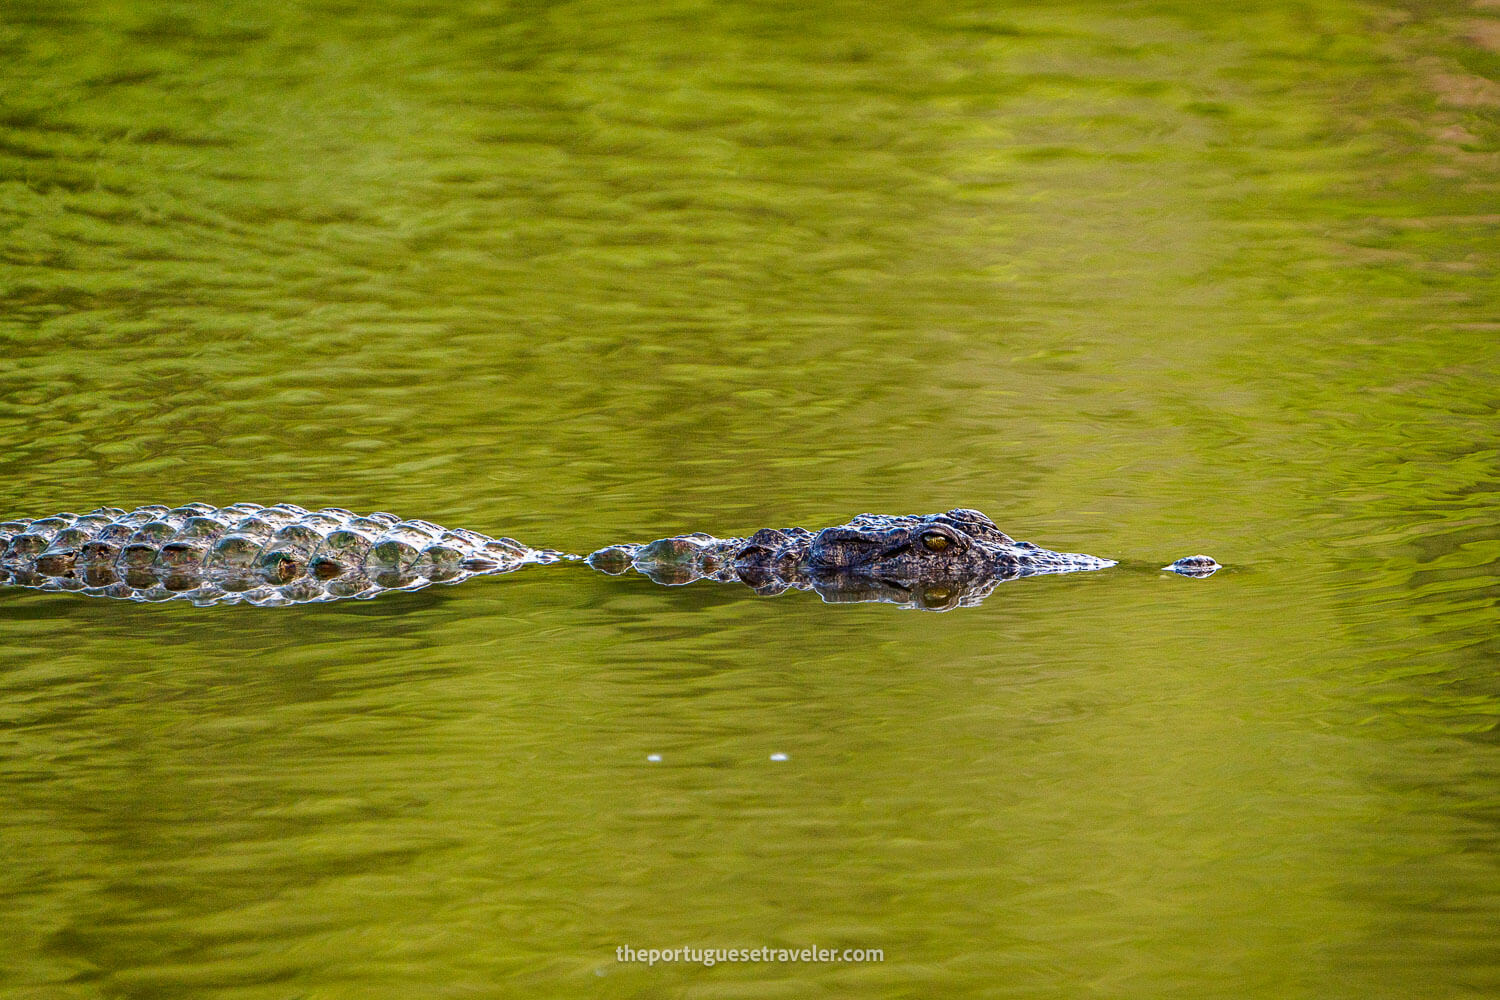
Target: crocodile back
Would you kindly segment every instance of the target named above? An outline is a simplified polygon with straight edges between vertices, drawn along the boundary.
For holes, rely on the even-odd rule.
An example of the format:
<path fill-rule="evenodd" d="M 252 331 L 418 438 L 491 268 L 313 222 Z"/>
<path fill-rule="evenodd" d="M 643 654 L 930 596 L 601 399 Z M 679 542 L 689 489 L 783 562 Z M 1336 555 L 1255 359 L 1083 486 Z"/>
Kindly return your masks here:
<path fill-rule="evenodd" d="M 529 548 L 519 542 L 380 512 L 362 516 L 337 507 L 310 511 L 296 505 L 239 503 L 223 507 L 193 503 L 181 506 L 150 505 L 128 510 L 107 506 L 85 514 L 63 513 L 43 518 L 0 521 L 0 584 L 145 601 L 184 599 L 200 605 L 241 603 L 276 605 L 371 597 L 387 591 L 416 589 L 434 583 L 454 583 L 474 575 L 510 572 L 526 564 L 556 561 L 560 553 Z"/>

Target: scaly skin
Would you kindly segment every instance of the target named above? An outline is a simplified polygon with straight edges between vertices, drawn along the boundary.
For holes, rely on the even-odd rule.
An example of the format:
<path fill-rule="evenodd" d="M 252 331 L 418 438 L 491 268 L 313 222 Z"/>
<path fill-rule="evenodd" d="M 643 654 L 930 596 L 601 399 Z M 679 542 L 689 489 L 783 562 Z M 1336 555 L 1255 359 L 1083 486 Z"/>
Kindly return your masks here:
<path fill-rule="evenodd" d="M 385 512 L 362 516 L 334 507 L 311 512 L 290 503 L 267 507 L 245 502 L 220 508 L 198 502 L 175 508 L 155 504 L 131 510 L 104 507 L 85 515 L 66 513 L 47 518 L 0 522 L 0 583 L 143 601 L 186 599 L 201 606 L 236 603 L 276 605 L 371 597 L 390 590 L 412 590 L 434 583 L 454 583 L 471 576 L 510 572 L 527 564 L 556 562 L 561 553 L 531 549 L 510 538 L 497 539 L 467 530 L 449 530 L 425 521 L 406 521 Z"/>
<path fill-rule="evenodd" d="M 383 513 L 360 516 L 336 507 L 310 512 L 294 505 L 234 504 L 220 509 L 202 503 L 173 508 L 157 505 L 0 523 L 0 584 L 145 601 L 184 599 L 199 605 L 240 603 L 283 605 L 359 597 L 513 571 L 525 565 L 577 558 L 555 551 Z M 744 583 L 764 596 L 795 589 L 814 591 L 829 603 L 878 601 L 929 611 L 979 604 L 1000 582 L 1032 575 L 1095 570 L 1115 566 L 1115 561 L 1082 554 L 1056 552 L 1010 538 L 977 510 L 957 509 L 938 514 L 893 516 L 865 514 L 815 533 L 802 528 L 763 529 L 748 537 L 720 538 L 698 533 L 599 549 L 586 559 L 591 567 L 615 575 L 634 569 L 660 583 L 676 585 L 704 579 Z M 1186 576 L 1208 576 L 1220 567 L 1208 556 L 1192 556 L 1164 568 Z"/>
<path fill-rule="evenodd" d="M 1097 570 L 1116 565 L 1115 561 L 1082 554 L 1055 552 L 1012 539 L 979 511 L 959 508 L 944 513 L 896 516 L 861 514 L 845 524 L 812 532 L 802 528 L 763 529 L 748 537 L 718 538 L 700 533 L 665 538 L 646 544 L 617 545 L 596 551 L 586 559 L 592 567 L 615 576 L 632 568 L 659 583 L 677 585 L 704 579 L 744 583 L 760 594 L 775 595 L 788 589 L 813 590 L 829 603 L 878 601 L 921 610 L 944 610 L 978 604 L 1001 582 L 1031 575 Z M 1208 556 L 1191 556 L 1164 568 L 1184 576 L 1207 577 L 1220 567 Z"/>

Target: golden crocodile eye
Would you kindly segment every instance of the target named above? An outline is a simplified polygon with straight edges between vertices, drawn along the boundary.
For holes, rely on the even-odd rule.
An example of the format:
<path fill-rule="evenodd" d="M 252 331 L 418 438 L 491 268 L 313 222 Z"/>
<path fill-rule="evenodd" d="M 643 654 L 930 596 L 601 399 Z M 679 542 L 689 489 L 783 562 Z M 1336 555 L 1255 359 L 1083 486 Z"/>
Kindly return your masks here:
<path fill-rule="evenodd" d="M 942 551 L 949 547 L 951 543 L 949 538 L 942 534 L 935 532 L 925 533 L 920 539 L 926 548 L 932 551 Z"/>

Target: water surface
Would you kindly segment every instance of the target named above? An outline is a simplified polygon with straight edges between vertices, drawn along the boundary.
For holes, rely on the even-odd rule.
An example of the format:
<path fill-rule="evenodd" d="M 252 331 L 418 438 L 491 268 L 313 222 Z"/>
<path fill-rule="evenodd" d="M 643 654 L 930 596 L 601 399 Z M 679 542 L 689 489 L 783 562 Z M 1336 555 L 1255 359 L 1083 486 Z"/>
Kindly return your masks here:
<path fill-rule="evenodd" d="M 1500 991 L 1500 766 L 1495 563 L 1500 554 L 1499 297 L 1500 12 L 1485 3 L 1016 4 L 492 3 L 12 3 L 0 22 L 0 514 L 36 516 L 109 504 L 258 501 L 382 509 L 573 551 L 680 532 L 839 523 L 855 513 L 981 508 L 1017 538 L 1126 561 L 1111 572 L 1005 583 L 982 606 L 939 616 L 707 584 L 670 589 L 565 565 L 363 602 L 277 609 L 146 606 L 17 591 L 0 593 L 1 989 L 16 997 L 799 996 L 1448 997 Z M 634 967 L 615 961 L 621 946 L 882 948 L 880 963 Z M 1199 550 L 1231 568 L 1201 582 L 1154 571 Z"/>

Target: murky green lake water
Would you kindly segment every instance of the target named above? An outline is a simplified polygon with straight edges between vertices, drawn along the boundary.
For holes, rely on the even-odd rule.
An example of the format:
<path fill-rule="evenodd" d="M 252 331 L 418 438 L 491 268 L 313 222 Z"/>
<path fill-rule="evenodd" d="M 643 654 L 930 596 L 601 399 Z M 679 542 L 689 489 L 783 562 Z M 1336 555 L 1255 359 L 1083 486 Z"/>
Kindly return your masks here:
<path fill-rule="evenodd" d="M 9 997 L 1453 997 L 1500 993 L 1500 648 L 1496 639 L 1500 545 L 1500 9 L 1492 2 L 1054 4 L 156 3 L 7 0 L 0 16 L 0 515 L 39 515 L 111 504 L 256 501 L 388 510 L 574 551 L 677 532 L 838 523 L 853 514 L 979 507 L 1018 538 L 1127 561 L 1111 572 L 1009 582 L 978 607 L 937 615 L 704 583 L 672 589 L 564 565 L 364 601 L 275 609 L 146 605 L 16 590 L 0 591 L 0 994 Z M 881 948 L 881 963 L 628 964 L 619 946 Z M 1205 581 L 1154 568 L 1201 549 L 1231 568 Z"/>

